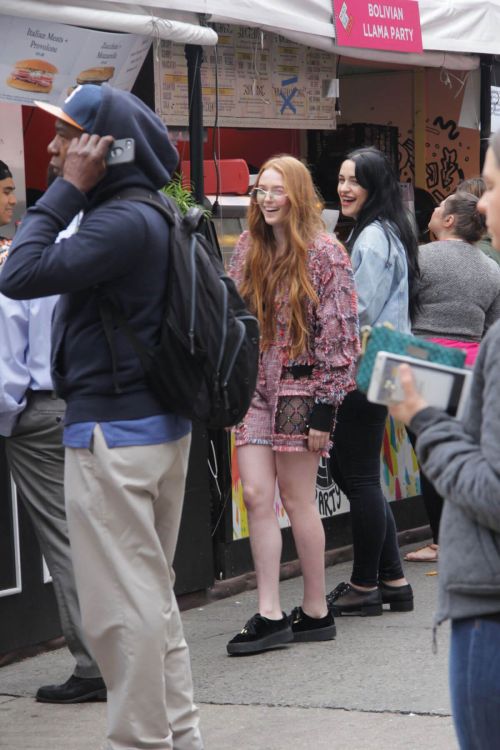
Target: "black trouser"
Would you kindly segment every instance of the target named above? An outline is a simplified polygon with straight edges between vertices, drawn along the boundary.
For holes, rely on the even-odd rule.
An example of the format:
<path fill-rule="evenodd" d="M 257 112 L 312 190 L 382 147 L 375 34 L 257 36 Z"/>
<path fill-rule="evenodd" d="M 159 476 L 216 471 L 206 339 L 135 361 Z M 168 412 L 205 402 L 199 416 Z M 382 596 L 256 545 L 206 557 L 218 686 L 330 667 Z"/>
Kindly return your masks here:
<path fill-rule="evenodd" d="M 421 492 L 424 502 L 430 525 L 434 543 L 438 544 L 440 522 L 444 500 L 420 468 L 420 476 Z M 408 435 L 414 450 L 416 445 L 416 435 L 408 430 Z"/>
<path fill-rule="evenodd" d="M 379 580 L 389 581 L 404 577 L 399 551 L 395 521 L 389 505 L 382 491 L 380 477 L 380 458 L 387 413 L 386 407 L 368 402 L 365 396 L 357 390 L 348 394 L 339 409 L 333 439 L 334 445 L 330 455 L 330 464 L 333 478 L 349 499 L 354 553 L 353 569 L 351 579 L 353 584 L 369 587 L 378 585 Z"/>

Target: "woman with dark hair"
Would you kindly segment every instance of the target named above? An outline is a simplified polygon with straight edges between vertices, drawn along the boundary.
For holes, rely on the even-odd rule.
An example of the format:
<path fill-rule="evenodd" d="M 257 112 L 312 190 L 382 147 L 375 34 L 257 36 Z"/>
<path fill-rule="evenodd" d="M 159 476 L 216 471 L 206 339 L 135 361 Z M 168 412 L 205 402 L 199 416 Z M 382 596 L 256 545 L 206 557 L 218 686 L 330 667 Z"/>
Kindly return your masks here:
<path fill-rule="evenodd" d="M 468 406 L 462 422 L 428 405 L 416 390 L 409 366 L 400 366 L 400 377 L 405 395 L 404 401 L 391 407 L 392 415 L 405 422 L 417 437 L 416 447 L 421 466 L 445 499 L 440 543 L 439 592 L 436 625 L 451 618 L 449 678 L 453 719 L 461 750 L 497 750 L 500 746 L 500 711 L 499 684 L 500 660 L 500 321 L 490 328 L 481 344 L 474 370 Z M 486 215 L 486 222 L 494 247 L 500 250 L 500 132 L 491 139 L 483 170 L 487 189 L 479 201 L 479 210 Z"/>
<path fill-rule="evenodd" d="M 408 611 L 413 610 L 413 592 L 404 575 L 399 551 L 395 522 L 389 505 L 382 491 L 380 476 L 380 456 L 387 414 L 387 407 L 368 402 L 364 394 L 356 390 L 348 394 L 338 412 L 330 460 L 333 478 L 349 498 L 354 557 L 350 583 L 341 583 L 326 597 L 333 614 L 381 615 L 384 602 L 393 610 Z M 419 274 L 417 241 L 403 204 L 397 177 L 387 157 L 376 148 L 364 148 L 351 152 L 341 166 L 338 181 L 338 192 L 343 215 L 355 220 L 354 226 L 346 244 L 351 256 L 358 301 L 359 323 L 363 326 L 389 322 L 397 331 L 410 332 L 410 318 L 417 306 L 415 289 Z"/>
<path fill-rule="evenodd" d="M 316 478 L 320 456 L 328 456 L 334 413 L 347 392 L 354 388 L 354 368 L 359 348 L 356 302 L 351 266 L 345 248 L 324 231 L 320 201 L 307 168 L 293 156 L 272 157 L 262 166 L 252 193 L 248 216 L 248 231 L 242 234 L 231 259 L 231 273 L 250 310 L 258 317 L 261 330 L 261 352 L 257 388 L 248 413 L 234 431 L 238 465 L 248 517 L 250 542 L 257 580 L 258 611 L 226 646 L 230 655 L 255 653 L 291 641 L 320 641 L 335 638 L 335 622 L 325 602 L 324 532 L 315 497 Z M 303 602 L 287 617 L 281 610 L 279 591 L 281 533 L 274 507 L 276 482 L 284 508 L 288 514 L 303 575 L 304 591 Z"/>
<path fill-rule="evenodd" d="M 486 231 L 484 216 L 478 212 L 478 198 L 470 192 L 457 192 L 443 200 L 434 212 L 428 225 L 437 240 L 420 247 L 419 258 L 421 273 L 419 288 L 419 308 L 413 320 L 413 333 L 449 347 L 460 348 L 467 350 L 466 365 L 472 366 L 476 358 L 480 342 L 488 329 L 500 316 L 500 268 L 475 245 Z M 412 562 L 437 562 L 439 550 L 438 542 L 443 500 L 425 474 L 421 470 L 421 488 L 432 532 L 432 542 L 407 554 L 405 560 Z"/>

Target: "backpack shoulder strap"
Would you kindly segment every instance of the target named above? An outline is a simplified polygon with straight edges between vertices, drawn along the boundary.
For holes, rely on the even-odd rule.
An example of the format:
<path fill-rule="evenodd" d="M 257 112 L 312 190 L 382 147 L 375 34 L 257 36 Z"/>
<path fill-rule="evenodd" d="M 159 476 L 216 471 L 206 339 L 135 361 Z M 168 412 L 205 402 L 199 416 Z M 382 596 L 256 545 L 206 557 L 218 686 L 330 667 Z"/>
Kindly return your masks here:
<path fill-rule="evenodd" d="M 161 194 L 157 191 L 152 191 L 142 187 L 139 186 L 135 187 L 125 188 L 111 198 L 110 201 L 125 200 L 130 200 L 144 203 L 152 206 L 158 210 L 166 219 L 171 227 L 175 222 L 176 210 L 168 197 Z"/>

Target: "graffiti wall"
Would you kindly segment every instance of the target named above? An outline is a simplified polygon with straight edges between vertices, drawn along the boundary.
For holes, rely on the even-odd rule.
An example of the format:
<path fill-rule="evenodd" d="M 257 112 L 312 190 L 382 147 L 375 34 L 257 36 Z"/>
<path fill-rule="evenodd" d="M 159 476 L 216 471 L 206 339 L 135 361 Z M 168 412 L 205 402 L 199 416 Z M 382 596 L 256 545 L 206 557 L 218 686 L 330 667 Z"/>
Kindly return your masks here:
<path fill-rule="evenodd" d="M 455 190 L 461 180 L 478 175 L 480 171 L 479 162 L 479 151 L 480 139 L 478 118 L 479 108 L 479 87 L 474 89 L 474 74 L 470 72 L 456 72 L 432 69 L 426 71 L 426 136 L 425 140 L 426 166 L 425 188 L 431 193 L 435 201 L 439 202 Z M 460 122 L 466 122 L 477 127 L 466 127 Z M 472 93 L 472 97 L 466 95 L 469 89 Z"/>
<path fill-rule="evenodd" d="M 453 191 L 462 179 L 475 176 L 479 173 L 479 133 L 476 116 L 479 111 L 479 89 L 472 86 L 474 73 L 461 71 L 457 72 L 428 68 L 424 72 L 424 94 L 421 102 L 416 91 L 413 69 L 397 69 L 378 71 L 360 67 L 360 72 L 341 78 L 340 96 L 342 115 L 338 121 L 338 125 L 360 122 L 397 126 L 399 131 L 399 156 L 401 181 L 415 183 L 415 112 L 423 108 L 425 112 L 425 183 L 417 186 L 428 191 L 437 203 Z"/>
<path fill-rule="evenodd" d="M 381 455 L 381 473 L 382 487 L 388 500 L 401 500 L 420 494 L 420 482 L 416 457 L 408 440 L 404 426 L 388 417 Z M 316 500 L 321 518 L 329 518 L 349 511 L 349 502 L 332 479 L 327 459 L 321 459 L 316 486 Z M 232 499 L 233 521 L 233 540 L 241 539 L 249 536 L 247 515 L 243 500 L 242 489 L 238 469 L 234 439 L 232 438 L 231 452 L 232 456 Z M 288 527 L 290 523 L 279 497 L 279 493 L 276 488 L 274 504 L 276 514 L 281 528 Z"/>

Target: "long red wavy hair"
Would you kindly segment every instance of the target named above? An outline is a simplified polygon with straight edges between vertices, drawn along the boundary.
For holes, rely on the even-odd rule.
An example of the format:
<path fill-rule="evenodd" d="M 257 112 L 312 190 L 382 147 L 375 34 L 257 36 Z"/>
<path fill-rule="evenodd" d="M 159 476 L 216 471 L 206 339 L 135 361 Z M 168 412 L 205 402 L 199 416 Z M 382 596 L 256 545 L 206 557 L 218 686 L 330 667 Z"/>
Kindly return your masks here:
<path fill-rule="evenodd" d="M 278 256 L 276 242 L 272 228 L 266 224 L 259 205 L 251 202 L 248 212 L 248 225 L 250 240 L 240 291 L 248 306 L 257 317 L 261 328 L 261 347 L 266 350 L 275 339 L 276 325 L 276 305 L 285 290 L 288 290 L 289 310 L 288 330 L 290 345 L 290 357 L 295 358 L 307 350 L 308 340 L 307 311 L 308 303 L 317 304 L 318 298 L 310 279 L 307 267 L 308 247 L 318 233 L 326 229 L 321 216 L 323 204 L 314 186 L 309 170 L 297 159 L 289 155 L 281 155 L 269 159 L 260 169 L 255 185 L 258 186 L 263 172 L 272 168 L 282 175 L 285 192 L 289 201 L 288 219 L 285 226 L 286 252 Z"/>

